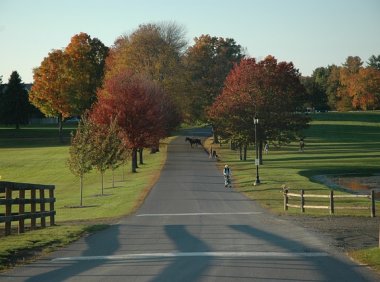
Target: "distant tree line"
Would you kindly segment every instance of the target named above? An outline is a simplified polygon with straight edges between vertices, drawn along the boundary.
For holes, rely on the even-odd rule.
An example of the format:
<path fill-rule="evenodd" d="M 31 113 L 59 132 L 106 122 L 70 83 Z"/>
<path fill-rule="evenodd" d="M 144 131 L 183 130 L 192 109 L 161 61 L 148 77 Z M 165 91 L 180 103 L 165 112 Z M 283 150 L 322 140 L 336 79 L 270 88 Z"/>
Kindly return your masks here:
<path fill-rule="evenodd" d="M 319 110 L 335 110 L 339 111 L 360 110 L 376 110 L 380 109 L 380 55 L 377 56 L 373 55 L 368 59 L 367 65 L 363 67 L 363 62 L 359 56 L 349 56 L 344 64 L 341 66 L 332 65 L 327 67 L 316 68 L 311 76 L 302 78 L 302 82 L 307 90 L 307 99 L 306 106 Z"/>

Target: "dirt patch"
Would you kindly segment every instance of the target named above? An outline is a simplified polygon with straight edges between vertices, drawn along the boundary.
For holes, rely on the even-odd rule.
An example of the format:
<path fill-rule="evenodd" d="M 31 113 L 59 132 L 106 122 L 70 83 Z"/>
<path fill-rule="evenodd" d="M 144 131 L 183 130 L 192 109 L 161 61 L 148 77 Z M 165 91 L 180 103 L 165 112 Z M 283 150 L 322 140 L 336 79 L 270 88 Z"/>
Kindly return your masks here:
<path fill-rule="evenodd" d="M 328 240 L 328 244 L 337 248 L 344 252 L 352 250 L 375 247 L 379 246 L 379 238 L 380 218 L 378 217 L 373 218 L 369 217 L 350 217 L 346 216 L 342 217 L 336 216 L 314 217 L 306 216 L 286 216 L 285 214 L 284 218 L 292 221 L 299 225 L 323 236 Z"/>

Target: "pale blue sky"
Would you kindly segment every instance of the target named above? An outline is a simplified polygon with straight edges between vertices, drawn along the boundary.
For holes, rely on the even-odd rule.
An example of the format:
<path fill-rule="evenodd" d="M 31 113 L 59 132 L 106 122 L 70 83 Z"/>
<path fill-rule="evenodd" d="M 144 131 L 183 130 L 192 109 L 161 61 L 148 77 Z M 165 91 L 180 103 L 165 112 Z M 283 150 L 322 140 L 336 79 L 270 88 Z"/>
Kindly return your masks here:
<path fill-rule="evenodd" d="M 315 68 L 334 64 L 341 65 L 349 55 L 359 56 L 365 63 L 371 55 L 380 55 L 380 0 L 194 0 L 190 1 L 180 0 L 42 0 L 0 0 L 0 73 L 3 77 L 3 82 L 7 82 L 12 71 L 17 70 L 25 83 L 33 82 L 32 69 L 39 66 L 44 57 L 53 49 L 60 49 L 69 43 L 72 36 L 80 32 L 86 32 L 92 37 L 98 37 L 106 46 L 111 46 L 116 38 L 124 33 L 130 33 L 141 24 L 150 22 L 173 21 L 186 27 L 189 44 L 193 45 L 193 38 L 205 33 L 213 36 L 234 38 L 237 43 L 243 46 L 251 57 L 262 58 L 269 54 L 273 55 L 280 61 L 292 61 L 303 75 L 310 75 Z"/>

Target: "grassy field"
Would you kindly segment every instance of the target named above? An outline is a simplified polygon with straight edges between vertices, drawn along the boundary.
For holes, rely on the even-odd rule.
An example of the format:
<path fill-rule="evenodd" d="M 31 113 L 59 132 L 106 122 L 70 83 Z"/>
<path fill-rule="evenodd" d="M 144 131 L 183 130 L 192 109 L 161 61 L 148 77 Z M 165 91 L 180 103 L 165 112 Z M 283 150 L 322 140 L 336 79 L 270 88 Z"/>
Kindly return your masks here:
<path fill-rule="evenodd" d="M 66 244 L 76 239 L 89 230 L 104 228 L 109 221 L 134 211 L 142 200 L 157 177 L 165 160 L 167 140 L 161 144 L 161 153 L 155 154 L 145 153 L 145 163 L 134 175 L 130 171 L 130 167 L 118 169 L 115 174 L 115 187 L 112 187 L 112 176 L 110 172 L 106 173 L 105 195 L 100 197 L 101 187 L 99 172 L 93 171 L 85 177 L 83 208 L 76 208 L 79 204 L 79 180 L 70 173 L 66 164 L 70 132 L 76 129 L 73 125 L 65 125 L 64 132 L 66 144 L 59 143 L 56 128 L 51 126 L 23 128 L 19 131 L 10 128 L 0 127 L 0 175 L 4 181 L 24 182 L 56 185 L 57 210 L 56 227 L 29 232 L 22 235 L 14 235 L 0 239 L 0 268 L 11 263 L 13 258 L 22 256 L 30 250 L 39 249 L 49 249 Z M 282 185 L 286 185 L 292 191 L 303 189 L 308 193 L 319 194 L 327 194 L 329 190 L 326 185 L 315 180 L 316 175 L 358 173 L 367 175 L 380 172 L 380 113 L 323 113 L 312 115 L 313 120 L 309 129 L 305 131 L 306 141 L 305 152 L 299 152 L 297 142 L 278 148 L 271 146 L 269 154 L 264 155 L 264 163 L 259 170 L 262 183 L 258 186 L 253 186 L 255 178 L 254 153 L 251 147 L 247 161 L 240 161 L 238 152 L 230 150 L 227 144 L 215 148 L 221 159 L 220 166 L 227 162 L 232 167 L 235 186 L 240 191 L 276 213 L 284 213 L 283 204 Z M 338 210 L 337 215 L 370 216 L 369 211 Z M 328 211 L 306 209 L 306 215 L 328 215 Z M 360 206 L 369 206 L 368 199 L 354 202 Z M 300 214 L 299 209 L 289 209 L 288 214 Z M 313 201 L 307 204 L 327 204 L 324 200 Z M 342 199 L 338 205 L 352 205 L 352 203 Z M 376 203 L 379 212 L 380 204 Z M 337 194 L 345 194 L 342 190 Z"/>
<path fill-rule="evenodd" d="M 322 113 L 312 115 L 313 120 L 309 129 L 304 132 L 306 146 L 304 152 L 299 152 L 299 143 L 295 142 L 280 148 L 271 147 L 269 153 L 263 155 L 264 163 L 259 168 L 259 174 L 261 183 L 258 187 L 253 185 L 256 175 L 256 168 L 254 164 L 254 150 L 248 150 L 248 161 L 239 161 L 239 151 L 230 150 L 228 144 L 224 144 L 220 147 L 214 147 L 221 159 L 221 165 L 228 162 L 234 171 L 233 176 L 239 190 L 251 198 L 257 200 L 264 206 L 277 213 L 283 213 L 283 203 L 282 186 L 286 185 L 290 191 L 299 193 L 301 189 L 305 189 L 305 194 L 328 194 L 329 190 L 326 185 L 317 181 L 315 177 L 321 175 L 361 174 L 365 175 L 380 174 L 380 113 Z M 369 207 L 369 200 L 342 200 L 337 201 L 337 205 L 353 205 Z M 370 216 L 370 211 L 338 210 L 335 214 L 346 215 Z M 324 200 L 318 199 L 313 200 L 308 198 L 308 205 L 328 205 L 328 199 Z M 311 215 L 328 214 L 328 211 L 310 209 L 305 212 Z M 289 209 L 288 214 L 297 214 L 301 212 L 297 209 Z M 345 191 L 338 190 L 334 194 L 345 194 Z M 377 211 L 380 207 L 380 203 L 377 203 Z"/>
<path fill-rule="evenodd" d="M 226 162 L 232 167 L 235 188 L 244 193 L 250 198 L 258 201 L 261 205 L 278 214 L 284 213 L 282 188 L 285 184 L 291 192 L 297 192 L 301 189 L 305 189 L 305 194 L 321 194 L 328 195 L 330 189 L 323 183 L 318 182 L 315 177 L 321 175 L 333 175 L 356 174 L 365 175 L 380 174 L 380 112 L 358 112 L 356 113 L 325 113 L 313 114 L 310 128 L 304 131 L 306 146 L 304 152 L 299 152 L 299 144 L 295 142 L 280 148 L 271 147 L 268 155 L 264 155 L 264 164 L 258 168 L 261 184 L 257 186 L 253 185 L 256 175 L 256 168 L 254 164 L 255 152 L 251 149 L 248 153 L 249 157 L 247 161 L 239 161 L 239 151 L 233 151 L 228 148 L 228 144 L 224 144 L 220 147 L 213 146 L 220 157 L 220 170 Z M 351 251 L 349 255 L 355 259 L 380 271 L 380 248 L 373 248 L 363 250 Z M 367 207 L 367 210 L 336 210 L 335 215 L 354 216 L 370 216 L 369 205 L 369 200 L 342 200 L 337 201 L 335 205 L 341 207 L 348 206 Z M 305 215 L 318 216 L 329 215 L 329 210 L 306 209 Z M 328 200 L 306 198 L 307 205 L 328 205 Z M 301 213 L 299 209 L 290 208 L 287 213 L 293 215 Z M 380 201 L 376 202 L 377 217 L 380 212 Z M 349 194 L 339 189 L 334 194 Z M 211 147 L 212 140 L 208 140 L 207 148 Z M 299 198 L 296 198 L 294 204 L 299 204 Z"/>
<path fill-rule="evenodd" d="M 72 126 L 66 126 L 64 130 L 65 143 L 61 144 L 58 139 L 56 127 L 44 126 L 42 127 L 27 127 L 17 131 L 11 128 L 0 127 L 0 173 L 2 181 L 20 182 L 55 185 L 56 209 L 56 227 L 29 232 L 22 235 L 16 234 L 0 240 L 0 268 L 11 262 L 12 257 L 17 257 L 18 252 L 21 256 L 28 250 L 64 245 L 68 242 L 75 240 L 92 225 L 103 227 L 102 223 L 106 223 L 119 217 L 132 213 L 142 202 L 154 182 L 159 176 L 160 170 L 165 161 L 167 144 L 169 139 L 161 142 L 159 153 L 151 154 L 147 151 L 144 155 L 144 164 L 140 166 L 137 173 L 131 173 L 130 163 L 125 167 L 118 168 L 115 172 L 114 188 L 111 171 L 106 172 L 104 195 L 101 197 L 101 176 L 96 170 L 85 176 L 84 183 L 83 207 L 79 208 L 80 199 L 79 188 L 79 179 L 72 175 L 67 166 L 69 135 L 76 128 Z M 0 213 L 4 211 L 3 205 L 0 209 Z M 12 225 L 17 226 L 17 222 Z"/>

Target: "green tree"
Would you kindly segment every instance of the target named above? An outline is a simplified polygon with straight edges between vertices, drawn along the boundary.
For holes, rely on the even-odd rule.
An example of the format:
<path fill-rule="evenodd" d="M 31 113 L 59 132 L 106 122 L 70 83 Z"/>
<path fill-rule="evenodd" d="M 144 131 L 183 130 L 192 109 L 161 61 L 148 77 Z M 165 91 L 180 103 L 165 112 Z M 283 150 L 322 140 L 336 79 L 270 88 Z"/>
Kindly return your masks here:
<path fill-rule="evenodd" d="M 369 58 L 369 59 L 367 63 L 368 67 L 374 68 L 380 71 L 380 55 L 377 56 L 373 55 Z"/>
<path fill-rule="evenodd" d="M 190 85 L 187 100 L 188 105 L 187 110 L 187 118 L 193 121 L 206 121 L 205 113 L 205 109 L 211 105 L 217 96 L 221 94 L 225 80 L 232 67 L 241 60 L 244 56 L 241 46 L 236 43 L 234 39 L 218 37 L 212 37 L 209 35 L 203 35 L 195 39 L 194 45 L 188 48 L 183 59 L 185 64 L 188 84 Z"/>
<path fill-rule="evenodd" d="M 341 84 L 340 75 L 340 69 L 342 68 L 335 65 L 332 65 L 328 67 L 329 71 L 329 75 L 327 81 L 326 88 L 326 92 L 328 101 L 328 105 L 331 110 L 337 110 L 339 106 L 338 104 L 340 100 L 340 98 L 338 95 L 338 90 Z"/>
<path fill-rule="evenodd" d="M 72 173 L 80 178 L 80 206 L 84 205 L 83 204 L 83 176 L 87 173 L 91 171 L 92 167 L 92 161 L 91 156 L 94 149 L 92 139 L 93 125 L 88 119 L 84 114 L 79 124 L 75 135 L 72 135 L 71 141 L 71 145 L 69 149 L 69 155 L 68 164 L 69 168 Z"/>
<path fill-rule="evenodd" d="M 92 127 L 91 140 L 92 145 L 91 158 L 92 165 L 101 173 L 101 195 L 104 195 L 104 174 L 106 170 L 111 168 L 113 170 L 117 168 L 124 160 L 127 156 L 125 148 L 120 135 L 120 129 L 117 124 L 117 120 L 115 119 L 111 121 L 110 125 L 98 124 L 93 123 Z"/>
<path fill-rule="evenodd" d="M 7 124 L 15 124 L 15 128 L 19 129 L 20 125 L 28 123 L 28 115 L 29 109 L 28 94 L 22 81 L 17 71 L 13 71 L 5 88 L 2 94 L 0 92 L 0 119 L 2 123 Z"/>

